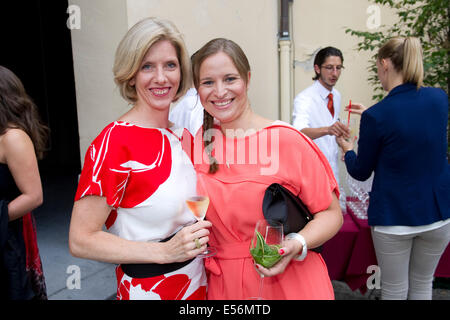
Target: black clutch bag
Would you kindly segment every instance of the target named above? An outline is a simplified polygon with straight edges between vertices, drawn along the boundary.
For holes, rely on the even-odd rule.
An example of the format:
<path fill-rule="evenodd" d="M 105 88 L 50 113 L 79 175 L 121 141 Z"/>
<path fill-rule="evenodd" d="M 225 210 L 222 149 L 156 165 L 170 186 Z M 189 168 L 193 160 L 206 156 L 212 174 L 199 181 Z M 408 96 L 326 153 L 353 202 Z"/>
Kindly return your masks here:
<path fill-rule="evenodd" d="M 299 198 L 278 183 L 273 183 L 266 189 L 263 201 L 263 213 L 266 220 L 274 220 L 280 222 L 283 226 L 284 234 L 288 234 L 294 232 L 296 233 L 304 228 L 307 223 L 313 220 L 313 216 L 308 209 Z M 310 250 L 320 253 L 322 250 L 322 246 Z"/>

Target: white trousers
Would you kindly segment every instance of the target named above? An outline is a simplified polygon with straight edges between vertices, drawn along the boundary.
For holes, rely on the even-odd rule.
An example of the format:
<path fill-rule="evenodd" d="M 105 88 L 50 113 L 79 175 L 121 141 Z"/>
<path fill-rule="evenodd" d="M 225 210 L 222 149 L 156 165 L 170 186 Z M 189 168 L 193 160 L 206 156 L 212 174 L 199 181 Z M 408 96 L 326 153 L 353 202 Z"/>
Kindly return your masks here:
<path fill-rule="evenodd" d="M 450 223 L 439 228 L 429 231 L 404 235 L 399 235 L 376 232 L 371 227 L 373 241 L 378 263 L 381 273 L 381 298 L 384 300 L 432 300 L 432 285 L 434 273 L 441 257 L 449 242 L 450 238 Z"/>

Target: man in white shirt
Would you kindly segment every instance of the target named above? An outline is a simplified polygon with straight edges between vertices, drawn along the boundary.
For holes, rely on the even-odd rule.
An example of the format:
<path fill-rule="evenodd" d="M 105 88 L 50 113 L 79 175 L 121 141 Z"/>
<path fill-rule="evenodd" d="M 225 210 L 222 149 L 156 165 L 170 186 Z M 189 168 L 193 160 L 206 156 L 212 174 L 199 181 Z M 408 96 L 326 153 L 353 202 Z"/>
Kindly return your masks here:
<path fill-rule="evenodd" d="M 185 128 L 195 137 L 197 132 L 203 124 L 203 111 L 204 109 L 201 103 L 195 88 L 190 88 L 185 95 L 174 107 L 171 111 L 169 115 L 169 120 L 174 123 L 180 127 Z"/>
<path fill-rule="evenodd" d="M 338 157 L 338 146 L 335 137 L 343 136 L 348 139 L 350 132 L 346 125 L 342 124 L 338 119 L 340 110 L 341 95 L 334 87 L 340 76 L 343 66 L 343 57 L 340 50 L 332 47 L 327 47 L 320 50 L 315 57 L 314 64 L 314 68 L 316 76 L 312 79 L 316 81 L 297 95 L 294 101 L 293 120 L 293 126 L 302 132 L 314 141 L 328 160 L 336 178 L 339 184 Z"/>
<path fill-rule="evenodd" d="M 191 87 L 186 93 L 180 100 L 172 109 L 169 114 L 169 120 L 177 125 L 178 127 L 185 128 L 190 132 L 194 138 L 197 132 L 203 124 L 204 110 L 197 92 L 195 88 Z M 191 62 L 194 57 L 197 52 L 195 52 L 191 57 Z"/>

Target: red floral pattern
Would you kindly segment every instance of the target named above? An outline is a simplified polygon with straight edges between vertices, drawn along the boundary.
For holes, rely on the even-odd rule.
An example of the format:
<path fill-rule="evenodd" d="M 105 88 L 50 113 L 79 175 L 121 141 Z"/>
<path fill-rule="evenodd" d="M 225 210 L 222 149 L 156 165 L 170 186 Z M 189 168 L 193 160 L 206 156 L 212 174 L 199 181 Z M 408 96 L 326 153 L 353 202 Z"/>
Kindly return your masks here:
<path fill-rule="evenodd" d="M 150 197 L 160 185 L 166 181 L 170 175 L 172 160 L 171 147 L 168 138 L 157 129 L 142 130 L 142 128 L 125 124 L 113 123 L 104 129 L 100 135 L 93 141 L 86 155 L 82 174 L 81 174 L 76 196 L 76 200 L 86 195 L 98 195 L 106 197 L 108 204 L 114 207 L 130 208 L 134 207 Z"/>
<path fill-rule="evenodd" d="M 117 288 L 117 300 L 130 300 L 130 293 L 131 289 L 140 287 L 141 290 L 145 292 L 151 292 L 159 295 L 161 300 L 206 300 L 207 285 L 200 286 L 192 293 L 187 297 L 185 297 L 187 291 L 192 282 L 192 280 L 185 274 L 177 274 L 168 276 L 162 275 L 149 278 L 131 278 L 131 282 L 123 277 L 127 277 L 120 266 L 116 268 L 117 281 L 118 279 Z"/>
<path fill-rule="evenodd" d="M 188 130 L 148 128 L 141 127 L 121 121 L 117 121 L 108 125 L 91 144 L 87 152 L 75 199 L 78 200 L 88 195 L 104 197 L 112 209 L 104 224 L 109 232 L 130 241 L 158 241 L 167 237 L 177 231 L 179 227 L 196 221 L 185 205 L 185 199 L 195 193 L 196 174 L 192 163 L 193 139 Z M 202 262 L 197 261 L 174 272 L 150 278 L 132 278 L 125 274 L 120 266 L 116 268 L 117 284 L 117 299 L 123 300 L 136 299 L 206 299 L 206 277 Z"/>

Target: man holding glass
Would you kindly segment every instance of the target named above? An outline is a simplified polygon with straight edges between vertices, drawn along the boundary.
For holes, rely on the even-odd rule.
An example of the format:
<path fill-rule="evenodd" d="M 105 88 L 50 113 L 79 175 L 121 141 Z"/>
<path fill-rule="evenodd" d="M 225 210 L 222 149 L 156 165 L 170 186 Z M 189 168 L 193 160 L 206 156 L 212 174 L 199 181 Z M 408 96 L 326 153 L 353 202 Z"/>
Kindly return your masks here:
<path fill-rule="evenodd" d="M 348 139 L 350 132 L 346 125 L 342 124 L 338 119 L 340 109 L 341 95 L 334 87 L 339 78 L 343 68 L 343 57 L 342 53 L 339 49 L 332 47 L 327 47 L 320 50 L 316 55 L 314 61 L 315 81 L 312 85 L 301 92 L 295 97 L 293 115 L 293 126 L 299 130 L 315 142 L 327 159 L 332 169 L 336 179 L 339 183 L 338 164 L 338 147 L 335 137 L 339 137 L 343 136 Z"/>

